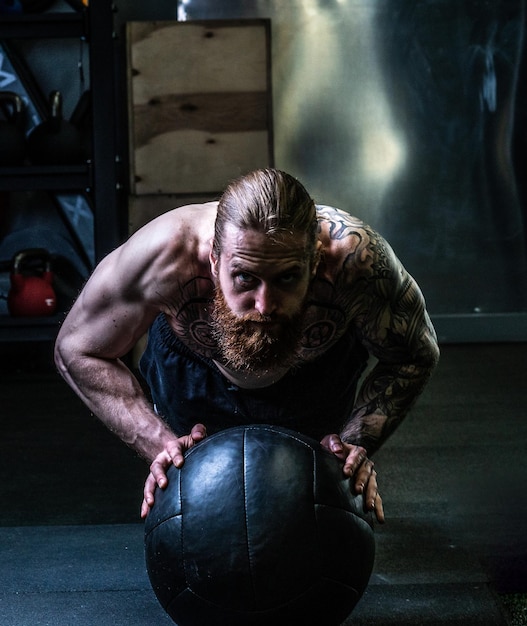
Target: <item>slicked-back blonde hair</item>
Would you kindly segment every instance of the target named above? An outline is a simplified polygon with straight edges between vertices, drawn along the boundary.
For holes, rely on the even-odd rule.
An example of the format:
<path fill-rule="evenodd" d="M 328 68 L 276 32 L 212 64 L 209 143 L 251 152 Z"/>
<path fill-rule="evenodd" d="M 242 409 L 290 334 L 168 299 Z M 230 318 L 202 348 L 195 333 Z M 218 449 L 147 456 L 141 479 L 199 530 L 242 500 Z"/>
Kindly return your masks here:
<path fill-rule="evenodd" d="M 313 263 L 316 257 L 317 221 L 315 203 L 301 183 L 292 176 L 282 171 L 274 169 L 260 169 L 252 172 L 230 183 L 219 200 L 216 219 L 213 246 L 214 256 L 219 259 L 226 225 L 231 224 L 240 229 L 247 230 L 254 230 L 264 233 L 273 240 L 280 241 L 283 237 L 293 233 L 306 233 L 306 254 Z"/>

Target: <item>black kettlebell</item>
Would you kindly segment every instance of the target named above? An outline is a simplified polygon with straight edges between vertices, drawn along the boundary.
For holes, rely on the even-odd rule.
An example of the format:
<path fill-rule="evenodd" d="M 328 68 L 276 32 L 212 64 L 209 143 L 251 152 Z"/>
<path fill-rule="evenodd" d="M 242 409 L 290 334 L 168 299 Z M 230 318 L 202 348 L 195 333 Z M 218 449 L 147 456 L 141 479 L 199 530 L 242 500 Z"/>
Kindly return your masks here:
<path fill-rule="evenodd" d="M 88 90 L 83 92 L 72 113 L 70 119 L 70 123 L 76 127 L 79 133 L 82 152 L 84 159 L 90 158 L 92 148 L 91 133 L 92 135 L 91 116 L 91 92 Z"/>
<path fill-rule="evenodd" d="M 0 92 L 0 109 L 4 119 L 0 119 L 0 166 L 17 166 L 23 164 L 26 154 L 26 145 L 24 129 L 24 103 L 22 99 L 18 94 L 8 91 Z"/>
<path fill-rule="evenodd" d="M 82 140 L 78 129 L 72 124 L 63 118 L 62 109 L 62 94 L 58 91 L 51 91 L 49 98 L 49 117 L 31 131 L 27 139 L 28 147 L 28 155 L 31 162 L 38 165 L 73 165 L 82 163 L 84 159 L 84 152 L 82 146 Z"/>

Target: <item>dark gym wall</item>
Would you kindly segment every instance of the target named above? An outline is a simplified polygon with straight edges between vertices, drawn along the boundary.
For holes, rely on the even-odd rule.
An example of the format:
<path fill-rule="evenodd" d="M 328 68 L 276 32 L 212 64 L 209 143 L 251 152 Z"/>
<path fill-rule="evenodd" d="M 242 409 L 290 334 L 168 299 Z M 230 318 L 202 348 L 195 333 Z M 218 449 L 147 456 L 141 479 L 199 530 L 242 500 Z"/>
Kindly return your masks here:
<path fill-rule="evenodd" d="M 353 2 L 318 0 L 262 1 L 226 0 L 220 4 L 210 0 L 188 0 L 180 2 L 185 19 L 262 16 L 272 18 L 276 164 L 300 177 L 320 202 L 334 204 L 365 219 L 385 235 L 422 288 L 442 340 L 527 339 L 527 276 L 526 217 L 524 189 L 517 182 L 525 152 L 525 91 L 518 90 L 524 42 L 525 9 L 523 0 L 420 0 L 357 0 Z"/>
<path fill-rule="evenodd" d="M 329 0 L 245 0 L 150 0 L 119 0 L 116 16 L 117 32 L 129 20 L 209 19 L 267 17 L 272 19 L 275 164 L 301 178 L 318 202 L 336 205 L 364 219 L 385 235 L 422 287 L 442 340 L 527 339 L 527 281 L 525 195 L 517 180 L 525 152 L 525 89 L 517 90 L 524 39 L 524 0 L 420 0 L 355 0 L 348 2 Z M 68 111 L 78 97 L 78 78 L 64 87 Z M 65 54 L 64 68 L 77 73 L 78 48 Z M 43 63 L 39 81 L 47 82 Z"/>

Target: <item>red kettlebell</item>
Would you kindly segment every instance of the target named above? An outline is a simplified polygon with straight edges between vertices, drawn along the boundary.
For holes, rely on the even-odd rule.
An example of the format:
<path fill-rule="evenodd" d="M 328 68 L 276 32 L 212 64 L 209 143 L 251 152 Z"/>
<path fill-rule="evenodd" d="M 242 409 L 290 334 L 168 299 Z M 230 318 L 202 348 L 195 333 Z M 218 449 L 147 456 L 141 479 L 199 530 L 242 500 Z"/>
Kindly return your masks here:
<path fill-rule="evenodd" d="M 56 296 L 53 286 L 53 275 L 51 271 L 51 262 L 49 253 L 45 249 L 34 248 L 20 251 L 14 257 L 11 277 L 11 286 L 8 296 L 8 308 L 11 315 L 17 317 L 36 317 L 53 315 L 56 309 Z"/>

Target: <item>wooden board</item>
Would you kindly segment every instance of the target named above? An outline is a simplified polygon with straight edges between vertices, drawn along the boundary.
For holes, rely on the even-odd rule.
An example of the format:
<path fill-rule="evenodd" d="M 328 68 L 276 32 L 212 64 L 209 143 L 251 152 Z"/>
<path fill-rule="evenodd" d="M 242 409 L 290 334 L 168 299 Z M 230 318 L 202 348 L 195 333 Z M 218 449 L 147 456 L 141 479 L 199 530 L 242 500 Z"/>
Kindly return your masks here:
<path fill-rule="evenodd" d="M 131 189 L 133 194 L 213 193 L 221 191 L 230 180 L 253 169 L 272 165 L 272 128 L 270 70 L 270 20 L 223 21 L 201 22 L 131 22 L 127 25 L 128 79 Z"/>

